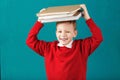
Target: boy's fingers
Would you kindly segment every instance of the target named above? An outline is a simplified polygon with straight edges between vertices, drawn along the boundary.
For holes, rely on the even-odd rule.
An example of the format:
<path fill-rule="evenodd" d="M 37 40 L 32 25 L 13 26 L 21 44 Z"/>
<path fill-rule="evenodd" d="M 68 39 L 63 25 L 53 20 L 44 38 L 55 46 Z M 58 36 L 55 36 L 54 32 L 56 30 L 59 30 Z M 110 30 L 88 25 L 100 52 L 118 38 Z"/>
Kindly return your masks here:
<path fill-rule="evenodd" d="M 83 7 L 81 8 L 85 7 L 85 4 L 81 4 L 80 7 Z"/>
<path fill-rule="evenodd" d="M 44 8 L 39 11 L 41 12 L 45 10 L 47 9 Z"/>
<path fill-rule="evenodd" d="M 84 17 L 84 12 L 81 12 L 82 17 Z"/>

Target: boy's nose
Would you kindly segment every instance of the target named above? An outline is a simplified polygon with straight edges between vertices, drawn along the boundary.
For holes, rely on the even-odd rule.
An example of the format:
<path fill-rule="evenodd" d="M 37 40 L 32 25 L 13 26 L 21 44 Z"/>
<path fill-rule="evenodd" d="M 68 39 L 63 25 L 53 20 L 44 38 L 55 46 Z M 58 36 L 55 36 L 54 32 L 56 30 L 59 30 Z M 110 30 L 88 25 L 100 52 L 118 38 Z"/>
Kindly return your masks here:
<path fill-rule="evenodd" d="M 65 31 L 64 33 L 63 31 L 61 34 L 62 37 L 65 37 L 66 35 Z"/>

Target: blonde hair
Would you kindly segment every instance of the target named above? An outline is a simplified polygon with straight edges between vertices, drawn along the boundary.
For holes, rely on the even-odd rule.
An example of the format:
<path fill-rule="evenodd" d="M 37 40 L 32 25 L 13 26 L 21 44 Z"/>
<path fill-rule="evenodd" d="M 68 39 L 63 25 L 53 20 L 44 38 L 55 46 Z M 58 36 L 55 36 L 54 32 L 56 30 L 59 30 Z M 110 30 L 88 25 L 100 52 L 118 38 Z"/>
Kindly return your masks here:
<path fill-rule="evenodd" d="M 76 30 L 76 20 L 71 20 L 73 21 L 64 21 L 56 22 L 56 27 L 58 24 L 65 23 L 73 24 L 74 29 Z"/>

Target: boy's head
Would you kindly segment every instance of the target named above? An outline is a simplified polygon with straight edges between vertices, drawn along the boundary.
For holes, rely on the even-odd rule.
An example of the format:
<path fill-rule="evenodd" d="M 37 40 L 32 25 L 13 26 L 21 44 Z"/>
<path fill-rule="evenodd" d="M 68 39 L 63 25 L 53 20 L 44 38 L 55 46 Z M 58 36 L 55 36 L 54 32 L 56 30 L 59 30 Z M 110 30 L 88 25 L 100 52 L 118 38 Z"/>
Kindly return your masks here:
<path fill-rule="evenodd" d="M 57 26 L 56 31 L 56 36 L 58 40 L 61 44 L 66 45 L 70 43 L 73 39 L 75 36 L 76 38 L 77 33 L 76 26 L 76 21 L 64 21 L 60 22 L 57 22 L 56 25 Z"/>

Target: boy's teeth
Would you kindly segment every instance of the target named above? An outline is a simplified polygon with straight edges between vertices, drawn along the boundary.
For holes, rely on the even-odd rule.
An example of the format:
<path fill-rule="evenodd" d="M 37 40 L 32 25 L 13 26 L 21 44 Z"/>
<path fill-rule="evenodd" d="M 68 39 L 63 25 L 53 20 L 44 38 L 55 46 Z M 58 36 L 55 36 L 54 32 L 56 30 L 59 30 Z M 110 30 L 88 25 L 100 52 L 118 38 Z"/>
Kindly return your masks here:
<path fill-rule="evenodd" d="M 61 38 L 61 40 L 67 40 L 67 38 Z"/>

